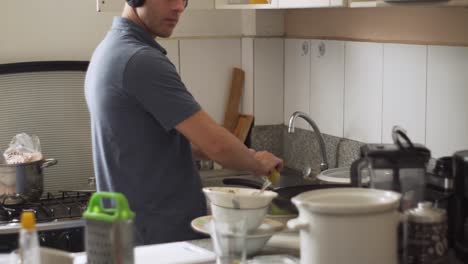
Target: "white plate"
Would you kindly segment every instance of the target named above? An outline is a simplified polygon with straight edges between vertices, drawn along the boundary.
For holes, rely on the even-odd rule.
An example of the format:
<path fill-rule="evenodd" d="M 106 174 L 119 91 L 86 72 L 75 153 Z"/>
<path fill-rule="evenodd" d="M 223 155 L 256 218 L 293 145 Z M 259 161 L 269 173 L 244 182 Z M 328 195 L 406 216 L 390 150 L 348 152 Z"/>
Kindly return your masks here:
<path fill-rule="evenodd" d="M 272 235 L 284 229 L 284 224 L 270 219 L 265 218 L 259 228 L 253 232 L 247 235 L 246 240 L 246 252 L 249 256 L 254 254 L 260 251 L 265 245 Z M 191 225 L 194 230 L 201 233 L 209 235 L 210 233 L 210 226 L 212 223 L 212 215 L 197 217 L 196 219 L 192 220 Z M 236 243 L 235 248 L 241 249 L 242 247 L 241 243 Z"/>
<path fill-rule="evenodd" d="M 247 238 L 253 238 L 270 236 L 284 229 L 285 225 L 280 222 L 271 219 L 265 218 L 260 226 L 253 232 L 247 235 Z M 192 220 L 191 225 L 194 230 L 201 233 L 209 235 L 210 233 L 210 227 L 212 220 L 211 214 L 206 216 L 202 216 Z"/>

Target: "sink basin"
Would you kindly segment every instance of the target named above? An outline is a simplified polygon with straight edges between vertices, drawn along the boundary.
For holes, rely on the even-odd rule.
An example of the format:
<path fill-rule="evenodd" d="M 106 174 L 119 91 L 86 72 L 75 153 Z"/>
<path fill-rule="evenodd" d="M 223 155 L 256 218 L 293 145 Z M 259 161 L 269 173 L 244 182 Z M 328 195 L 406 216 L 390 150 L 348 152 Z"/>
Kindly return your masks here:
<path fill-rule="evenodd" d="M 330 183 L 335 183 L 350 184 L 351 180 L 350 179 L 350 167 L 338 167 L 340 168 L 335 168 L 326 170 L 320 173 L 317 177 L 319 180 Z M 368 183 L 369 181 L 369 177 L 367 171 L 363 171 L 363 180 L 362 178 L 363 183 Z"/>

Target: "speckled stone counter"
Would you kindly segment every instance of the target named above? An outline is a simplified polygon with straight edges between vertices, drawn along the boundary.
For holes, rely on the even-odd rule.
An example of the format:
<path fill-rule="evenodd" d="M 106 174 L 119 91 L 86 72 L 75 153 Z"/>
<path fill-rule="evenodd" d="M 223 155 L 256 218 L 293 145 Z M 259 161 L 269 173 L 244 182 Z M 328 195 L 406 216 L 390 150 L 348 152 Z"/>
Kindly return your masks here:
<path fill-rule="evenodd" d="M 294 133 L 288 133 L 287 127 L 283 125 L 270 125 L 266 126 L 258 126 L 254 127 L 251 137 L 252 147 L 257 150 L 267 150 L 284 159 L 286 166 L 294 169 L 299 170 L 309 167 L 314 175 L 318 174 L 320 170 L 320 164 L 322 160 L 318 141 L 315 133 L 311 131 L 299 128 L 296 128 Z M 353 161 L 359 157 L 360 153 L 360 148 L 364 143 L 329 135 L 323 134 L 329 167 L 333 168 L 337 167 L 350 166 Z"/>

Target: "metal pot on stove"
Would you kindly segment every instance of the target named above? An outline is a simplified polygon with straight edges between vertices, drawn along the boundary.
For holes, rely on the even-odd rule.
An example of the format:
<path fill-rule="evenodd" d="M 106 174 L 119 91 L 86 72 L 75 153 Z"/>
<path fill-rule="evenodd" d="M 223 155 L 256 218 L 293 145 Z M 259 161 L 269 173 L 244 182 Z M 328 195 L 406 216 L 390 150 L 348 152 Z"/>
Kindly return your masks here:
<path fill-rule="evenodd" d="M 43 192 L 43 169 L 55 165 L 58 161 L 52 158 L 44 159 L 27 163 L 15 164 L 0 164 L 0 204 L 17 204 L 34 201 L 40 198 Z"/>

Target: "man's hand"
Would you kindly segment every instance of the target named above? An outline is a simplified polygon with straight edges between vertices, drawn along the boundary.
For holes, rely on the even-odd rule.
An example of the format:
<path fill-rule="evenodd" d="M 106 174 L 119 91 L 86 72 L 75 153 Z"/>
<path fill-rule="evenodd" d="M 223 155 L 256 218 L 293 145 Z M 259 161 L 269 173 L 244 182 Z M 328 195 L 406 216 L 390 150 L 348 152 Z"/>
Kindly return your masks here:
<path fill-rule="evenodd" d="M 259 161 L 260 165 L 253 173 L 258 176 L 268 176 L 271 172 L 274 168 L 275 169 L 279 171 L 283 168 L 283 160 L 277 157 L 271 153 L 267 151 L 259 151 L 254 154 L 254 157 Z"/>

